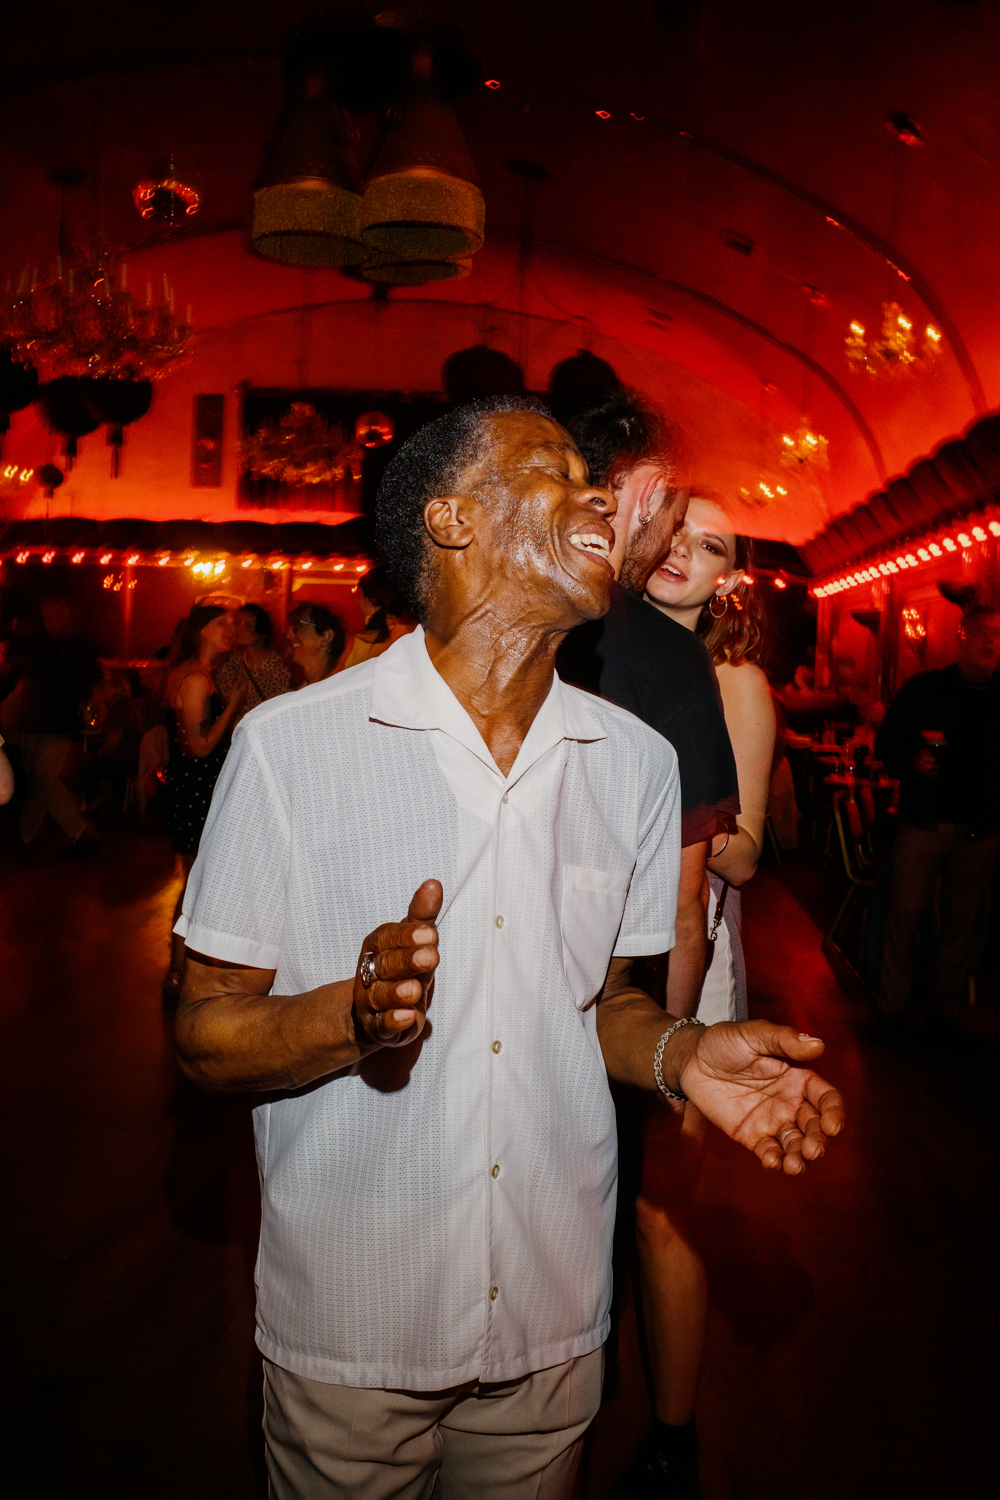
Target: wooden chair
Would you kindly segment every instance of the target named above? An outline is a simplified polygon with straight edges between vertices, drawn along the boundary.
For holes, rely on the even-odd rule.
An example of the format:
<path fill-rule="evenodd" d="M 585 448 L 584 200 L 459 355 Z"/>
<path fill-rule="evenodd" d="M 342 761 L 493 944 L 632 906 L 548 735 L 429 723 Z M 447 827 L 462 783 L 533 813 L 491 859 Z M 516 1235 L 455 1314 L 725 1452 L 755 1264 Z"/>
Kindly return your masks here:
<path fill-rule="evenodd" d="M 836 850 L 840 856 L 847 882 L 847 888 L 839 908 L 823 939 L 823 948 L 834 946 L 834 938 L 859 900 L 870 897 L 875 883 L 875 864 L 865 849 L 865 824 L 856 800 L 839 791 L 834 798 L 832 813 L 832 825 Z M 868 903 L 866 899 L 862 925 L 862 952 L 867 931 Z"/>

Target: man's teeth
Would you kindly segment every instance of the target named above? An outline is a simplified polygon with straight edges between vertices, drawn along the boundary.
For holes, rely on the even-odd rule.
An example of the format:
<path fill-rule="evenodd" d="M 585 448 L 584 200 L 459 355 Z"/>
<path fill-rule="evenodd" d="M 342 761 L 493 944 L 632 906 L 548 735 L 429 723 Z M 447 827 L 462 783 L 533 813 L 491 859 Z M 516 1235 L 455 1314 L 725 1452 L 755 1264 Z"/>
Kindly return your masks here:
<path fill-rule="evenodd" d="M 591 550 L 596 552 L 604 558 L 609 560 L 611 548 L 610 544 L 606 538 L 597 534 L 580 533 L 571 535 L 570 542 L 582 550 Z"/>

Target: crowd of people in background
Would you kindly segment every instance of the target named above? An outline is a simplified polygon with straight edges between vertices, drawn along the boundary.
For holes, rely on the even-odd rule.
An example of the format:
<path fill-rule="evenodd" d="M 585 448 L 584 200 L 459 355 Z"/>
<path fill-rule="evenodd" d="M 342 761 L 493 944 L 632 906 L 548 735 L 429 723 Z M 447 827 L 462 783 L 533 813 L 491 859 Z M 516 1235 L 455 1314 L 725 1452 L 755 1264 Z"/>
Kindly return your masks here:
<path fill-rule="evenodd" d="M 296 605 L 279 627 L 262 603 L 204 599 L 177 623 L 170 639 L 141 670 L 101 665 L 92 642 L 74 619 L 67 601 L 57 594 L 44 594 L 36 608 L 15 621 L 0 655 L 0 754 L 0 803 L 10 800 L 20 779 L 22 792 L 17 831 L 24 856 L 29 860 L 48 813 L 66 838 L 63 853 L 72 858 L 99 852 L 101 840 L 91 812 L 115 800 L 127 805 L 134 799 L 142 810 L 157 797 L 185 874 L 195 854 L 216 780 L 237 723 L 260 703 L 320 680 L 382 652 L 413 626 L 381 569 L 373 568 L 356 586 L 364 627 L 353 635 L 332 605 L 315 601 Z M 166 987 L 176 993 L 181 959 L 174 955 Z"/>

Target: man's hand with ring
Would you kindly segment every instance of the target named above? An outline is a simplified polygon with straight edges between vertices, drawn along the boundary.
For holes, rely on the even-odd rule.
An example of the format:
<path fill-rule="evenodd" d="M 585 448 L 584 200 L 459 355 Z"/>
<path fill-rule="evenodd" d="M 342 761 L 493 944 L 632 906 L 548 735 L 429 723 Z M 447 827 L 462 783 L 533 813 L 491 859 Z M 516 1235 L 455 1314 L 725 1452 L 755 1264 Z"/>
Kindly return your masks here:
<path fill-rule="evenodd" d="M 412 898 L 405 922 L 382 924 L 364 940 L 354 981 L 353 1010 L 357 1042 L 364 1053 L 379 1047 L 402 1045 L 414 1040 L 423 1028 L 434 973 L 439 961 L 437 919 L 443 899 L 442 884 L 434 878 L 424 881 Z"/>

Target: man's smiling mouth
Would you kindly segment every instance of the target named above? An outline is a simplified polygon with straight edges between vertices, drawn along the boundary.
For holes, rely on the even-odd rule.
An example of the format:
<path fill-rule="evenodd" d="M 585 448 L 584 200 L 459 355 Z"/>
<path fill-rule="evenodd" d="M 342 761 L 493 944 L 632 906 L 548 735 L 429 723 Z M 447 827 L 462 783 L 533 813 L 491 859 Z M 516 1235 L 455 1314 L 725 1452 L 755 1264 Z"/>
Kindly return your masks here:
<path fill-rule="evenodd" d="M 580 549 L 600 557 L 606 562 L 610 560 L 611 545 L 607 538 L 597 533 L 575 533 L 568 538 L 571 544 Z"/>

